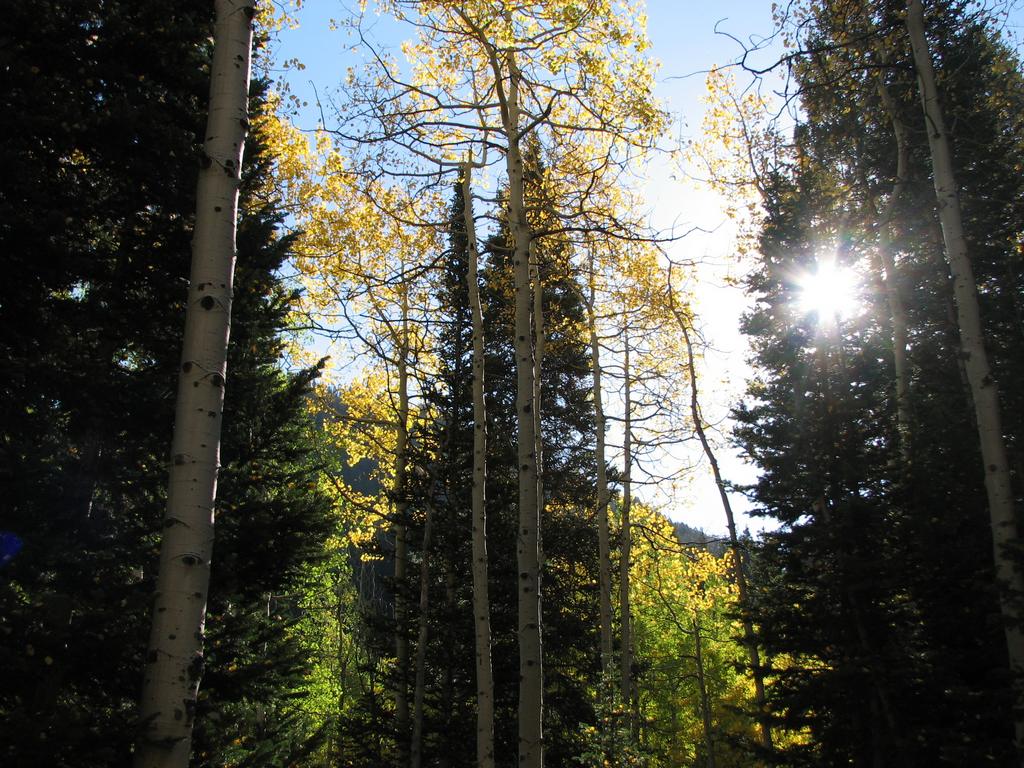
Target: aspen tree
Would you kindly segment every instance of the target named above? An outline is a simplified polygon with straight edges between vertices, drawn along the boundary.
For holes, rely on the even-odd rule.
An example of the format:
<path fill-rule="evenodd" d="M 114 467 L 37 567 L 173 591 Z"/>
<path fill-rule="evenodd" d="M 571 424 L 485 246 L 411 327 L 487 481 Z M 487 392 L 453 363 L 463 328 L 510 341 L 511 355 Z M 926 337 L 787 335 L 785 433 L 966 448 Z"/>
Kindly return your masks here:
<path fill-rule="evenodd" d="M 531 317 L 533 300 L 530 276 L 530 242 L 532 237 L 526 215 L 524 191 L 524 165 L 519 144 L 521 115 L 519 106 L 521 77 L 512 50 L 506 53 L 507 84 L 502 82 L 503 71 L 496 54 L 492 54 L 496 91 L 501 107 L 501 121 L 508 143 L 506 150 L 506 170 L 508 178 L 508 220 L 514 247 L 513 261 L 514 279 L 514 344 L 517 378 L 516 414 L 517 418 L 517 455 L 519 470 L 519 525 L 517 533 L 518 621 L 520 664 L 520 684 L 518 710 L 519 732 L 519 764 L 525 768 L 540 768 L 543 764 L 543 660 L 540 591 L 540 506 L 536 424 L 534 416 L 536 364 Z"/>
<path fill-rule="evenodd" d="M 477 768 L 494 768 L 494 691 L 491 658 L 491 637 L 485 493 L 486 481 L 486 415 L 484 395 L 484 330 L 478 278 L 479 256 L 472 205 L 472 161 L 464 164 L 462 181 L 463 211 L 468 250 L 467 284 L 472 326 L 472 391 L 473 413 L 472 548 L 473 605 L 476 653 L 477 720 Z"/>
<path fill-rule="evenodd" d="M 254 8 L 253 0 L 216 0 L 215 44 L 211 72 L 209 111 L 204 144 L 204 165 L 197 185 L 197 208 L 182 360 L 179 376 L 168 495 L 146 668 L 140 702 L 141 731 L 134 762 L 137 768 L 185 768 L 189 763 L 193 719 L 203 665 L 203 637 L 213 540 L 213 530 L 235 253 L 236 219 L 247 115 Z"/>
<path fill-rule="evenodd" d="M 595 453 L 597 492 L 596 518 L 599 544 L 599 611 L 601 627 L 601 656 L 602 672 L 606 677 L 610 676 L 613 663 L 613 632 L 612 628 L 610 540 L 608 516 L 609 489 L 607 479 L 605 444 L 606 422 L 602 398 L 602 372 L 600 360 L 600 342 L 597 329 L 596 310 L 596 266 L 592 249 L 589 256 L 589 268 L 588 272 L 589 294 L 587 306 L 588 330 L 590 339 L 595 417 Z"/>
<path fill-rule="evenodd" d="M 1015 565 L 1013 550 L 1020 540 L 1001 417 L 998 387 L 988 361 L 978 303 L 977 288 L 963 227 L 957 184 L 953 169 L 951 150 L 927 40 L 921 0 L 908 0 L 906 22 L 912 48 L 932 163 L 933 180 L 946 254 L 952 278 L 961 346 L 973 401 L 990 515 L 996 575 L 1000 583 L 1000 602 L 1010 666 L 1015 677 L 1024 673 L 1024 630 L 1019 601 L 1024 592 L 1024 579 Z M 1014 718 L 1017 749 L 1024 754 L 1024 712 L 1017 701 Z M 1018 680 L 1014 685 L 1019 698 L 1020 685 Z"/>

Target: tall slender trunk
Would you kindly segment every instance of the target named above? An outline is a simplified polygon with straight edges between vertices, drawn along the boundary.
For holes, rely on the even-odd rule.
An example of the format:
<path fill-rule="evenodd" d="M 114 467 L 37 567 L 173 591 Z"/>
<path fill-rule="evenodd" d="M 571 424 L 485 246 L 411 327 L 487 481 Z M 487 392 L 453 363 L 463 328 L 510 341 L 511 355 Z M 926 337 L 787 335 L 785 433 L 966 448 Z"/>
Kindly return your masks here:
<path fill-rule="evenodd" d="M 514 345 L 517 379 L 516 409 L 519 476 L 517 550 L 518 594 L 518 627 L 520 671 L 518 714 L 519 738 L 519 765 L 523 768 L 541 768 L 543 764 L 543 680 L 540 587 L 540 529 L 534 400 L 535 361 L 531 318 L 532 298 L 529 263 L 531 234 L 526 215 L 524 193 L 524 167 L 520 146 L 519 88 L 521 76 L 515 63 L 514 53 L 508 52 L 508 86 L 502 110 L 503 126 L 507 137 L 506 168 L 509 181 L 508 219 L 514 245 Z"/>
<path fill-rule="evenodd" d="M 750 612 L 750 599 L 743 563 L 743 552 L 739 542 L 735 517 L 716 455 L 705 430 L 700 406 L 698 381 L 693 347 L 687 320 L 676 306 L 674 296 L 669 294 L 673 313 L 683 335 L 687 351 L 687 370 L 690 386 L 690 408 L 695 430 L 705 455 L 712 469 L 713 475 L 726 518 L 730 548 L 733 555 L 733 574 L 737 589 L 744 641 L 754 683 L 755 695 L 756 717 L 759 727 L 761 745 L 767 750 L 774 749 L 769 716 L 767 712 L 763 669 Z"/>
<path fill-rule="evenodd" d="M 632 623 L 630 599 L 631 535 L 631 472 L 632 468 L 631 397 L 630 344 L 628 330 L 624 334 L 624 403 L 623 496 L 620 537 L 620 558 L 619 593 L 621 649 L 620 676 L 620 693 L 623 706 L 629 714 L 630 728 L 634 727 L 632 664 Z"/>
<path fill-rule="evenodd" d="M 703 648 L 699 615 L 695 610 L 692 626 L 694 639 L 696 671 L 699 691 L 706 755 L 705 764 L 706 768 L 715 768 L 716 763 L 715 758 L 713 724 L 709 694 L 708 694 L 704 667 Z"/>
<path fill-rule="evenodd" d="M 879 95 L 891 122 L 897 149 L 897 164 L 896 175 L 890 196 L 881 215 L 879 234 L 879 257 L 883 272 L 882 277 L 889 307 L 893 330 L 893 348 L 896 396 L 897 426 L 904 472 L 909 469 L 912 458 L 912 434 L 910 380 L 908 353 L 908 322 L 905 308 L 899 289 L 891 236 L 893 221 L 907 181 L 909 152 L 906 129 L 899 116 L 898 106 L 885 83 L 884 70 L 879 69 L 876 76 Z"/>
<path fill-rule="evenodd" d="M 405 591 L 408 552 L 407 529 L 408 499 L 407 484 L 409 397 L 408 355 L 409 351 L 409 314 L 407 289 L 403 288 L 401 299 L 402 323 L 397 362 L 399 406 L 397 416 L 394 476 L 395 514 L 394 594 L 396 669 L 395 691 L 396 723 L 396 764 L 398 768 L 406 768 L 409 763 L 409 730 L 410 718 L 408 696 L 409 643 L 406 624 L 407 614 Z"/>
<path fill-rule="evenodd" d="M 607 680 L 610 676 L 613 663 L 613 632 L 612 625 L 610 541 L 608 517 L 608 504 L 609 494 L 606 469 L 605 442 L 606 423 L 602 400 L 602 374 L 600 362 L 600 343 L 597 331 L 596 316 L 596 290 L 595 261 L 592 252 L 589 261 L 589 297 L 587 306 L 593 382 L 593 395 L 595 414 L 595 455 L 597 486 L 597 503 L 596 516 L 599 550 L 599 587 L 600 647 L 602 672 Z"/>
<path fill-rule="evenodd" d="M 1000 583 L 1000 601 L 1010 667 L 1016 677 L 1024 671 L 1024 631 L 1018 597 L 1024 593 L 1024 578 L 1015 567 L 1012 549 L 1019 539 L 1009 467 L 1002 428 L 998 388 L 987 359 L 977 297 L 977 289 L 964 234 L 948 136 L 939 102 L 934 71 L 926 38 L 921 0 L 908 0 L 906 21 L 913 51 L 933 168 L 933 178 L 946 253 L 952 277 L 962 349 L 974 404 L 990 515 L 996 575 Z M 1024 755 L 1024 711 L 1018 701 L 1013 714 L 1017 748 Z M 1015 689 L 1020 697 L 1020 680 L 1015 679 Z"/>
<path fill-rule="evenodd" d="M 488 565 L 485 494 L 486 472 L 486 418 L 484 394 L 484 346 L 482 308 L 479 291 L 478 274 L 479 259 L 472 206 L 471 163 L 465 163 L 462 182 L 464 219 L 468 246 L 468 262 L 467 279 L 472 328 L 473 469 L 472 474 L 472 554 L 473 603 L 476 659 L 477 716 L 477 768 L 494 768 L 494 697 L 491 658 L 491 633 L 488 582 Z"/>
<path fill-rule="evenodd" d="M 181 366 L 179 374 L 167 507 L 164 518 L 159 570 L 140 706 L 141 731 L 134 761 L 136 768 L 185 768 L 189 762 L 194 713 L 203 666 L 203 637 L 214 533 L 215 506 L 235 255 L 236 220 L 244 140 L 248 124 L 247 113 L 254 6 L 252 0 L 216 0 L 215 50 L 212 63 L 209 111 L 204 144 L 205 166 L 200 172 L 197 190 L 197 209 Z"/>
<path fill-rule="evenodd" d="M 427 646 L 429 639 L 429 615 L 430 548 L 432 543 L 432 536 L 434 517 L 433 504 L 427 503 L 425 517 L 420 568 L 419 619 L 415 663 L 415 675 L 413 705 L 413 714 L 409 764 L 411 768 L 419 768 L 422 764 L 422 752 Z"/>

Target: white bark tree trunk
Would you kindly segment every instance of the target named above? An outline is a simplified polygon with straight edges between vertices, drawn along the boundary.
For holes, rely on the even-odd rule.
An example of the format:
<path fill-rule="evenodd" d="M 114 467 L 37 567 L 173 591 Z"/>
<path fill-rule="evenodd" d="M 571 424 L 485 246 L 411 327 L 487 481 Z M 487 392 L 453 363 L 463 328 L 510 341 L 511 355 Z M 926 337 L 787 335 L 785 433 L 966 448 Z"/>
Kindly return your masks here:
<path fill-rule="evenodd" d="M 204 144 L 204 165 L 197 185 L 197 207 L 181 369 L 179 375 L 167 505 L 164 519 L 159 570 L 140 706 L 141 731 L 134 759 L 135 768 L 187 768 L 189 761 L 194 713 L 203 666 L 203 636 L 213 543 L 216 494 L 235 255 L 236 220 L 247 115 L 254 4 L 252 0 L 216 0 L 215 50 L 212 60 L 209 111 Z"/>
<path fill-rule="evenodd" d="M 494 768 L 494 700 L 492 667 L 485 495 L 486 471 L 486 416 L 484 396 L 484 343 L 482 309 L 478 281 L 478 266 L 479 260 L 472 207 L 471 163 L 465 163 L 462 184 L 465 224 L 468 247 L 468 262 L 467 279 L 472 328 L 472 390 L 474 431 L 473 446 L 472 509 L 473 602 L 476 654 L 477 719 L 477 768 Z"/>
<path fill-rule="evenodd" d="M 933 178 L 946 253 L 952 278 L 963 357 L 973 399 L 982 458 L 993 540 L 995 571 L 1000 584 L 1000 599 L 1010 666 L 1017 680 L 1018 705 L 1013 716 L 1018 750 L 1024 750 L 1024 712 L 1019 705 L 1020 684 L 1019 677 L 1024 670 L 1024 631 L 1019 601 L 1024 592 L 1024 579 L 1014 565 L 1011 547 L 1018 543 L 1019 535 L 1007 456 L 1002 428 L 998 388 L 988 363 L 977 297 L 977 290 L 963 229 L 957 187 L 953 170 L 949 140 L 940 105 L 932 62 L 926 38 L 921 0 L 908 0 L 906 21 L 916 67 L 933 168 Z"/>
<path fill-rule="evenodd" d="M 519 765 L 523 768 L 543 768 L 543 678 L 540 587 L 540 526 L 534 406 L 535 402 L 534 383 L 535 377 L 534 344 L 531 318 L 533 297 L 530 276 L 530 250 L 531 232 L 526 216 L 524 190 L 524 167 L 520 146 L 519 86 L 521 77 L 512 54 L 507 55 L 507 89 L 502 100 L 502 123 L 507 138 L 506 167 L 509 182 L 508 219 L 514 246 L 514 347 L 517 377 L 517 455 L 519 467 L 519 526 L 517 534 L 518 606 L 518 629 L 520 664 L 520 677 L 518 711 L 519 740 Z"/>
<path fill-rule="evenodd" d="M 599 602 L 601 667 L 606 679 L 610 676 L 613 663 L 613 634 L 612 623 L 610 539 L 608 517 L 608 503 L 609 495 L 606 470 L 605 439 L 606 423 L 602 400 L 602 373 L 600 363 L 600 343 L 597 331 L 596 314 L 596 283 L 594 258 L 591 254 L 589 268 L 588 332 L 590 337 L 595 417 L 595 454 L 597 489 L 597 500 L 596 519 L 598 531 L 599 557 Z"/>

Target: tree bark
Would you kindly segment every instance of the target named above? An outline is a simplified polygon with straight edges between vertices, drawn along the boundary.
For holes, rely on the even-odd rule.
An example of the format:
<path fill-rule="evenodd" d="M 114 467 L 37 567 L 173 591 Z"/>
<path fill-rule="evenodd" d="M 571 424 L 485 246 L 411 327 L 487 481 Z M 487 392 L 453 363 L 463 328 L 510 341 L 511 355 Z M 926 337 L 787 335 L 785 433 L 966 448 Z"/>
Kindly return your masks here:
<path fill-rule="evenodd" d="M 181 366 L 179 374 L 169 484 L 152 623 L 140 704 L 141 731 L 134 760 L 135 768 L 188 767 L 194 714 L 203 664 L 203 637 L 214 533 L 215 506 L 235 256 L 236 220 L 247 115 L 254 6 L 252 0 L 216 0 L 215 48 L 211 69 L 209 112 L 204 143 L 204 163 L 197 186 L 197 207 Z"/>
<path fill-rule="evenodd" d="M 477 768 L 494 768 L 494 698 L 491 656 L 491 634 L 488 580 L 488 565 L 485 494 L 486 482 L 486 416 L 484 394 L 484 337 L 482 307 L 479 291 L 478 274 L 479 259 L 472 206 L 471 163 L 466 163 L 463 170 L 462 189 L 464 205 L 464 218 L 468 247 L 468 262 L 467 279 L 472 328 L 473 469 L 472 480 L 472 555 L 473 603 L 476 655 L 477 718 Z"/>
<path fill-rule="evenodd" d="M 921 0 L 908 0 L 906 23 L 913 51 L 933 168 L 933 178 L 946 254 L 952 276 L 962 350 L 974 404 L 990 515 L 996 576 L 1000 584 L 1000 601 L 1010 666 L 1014 675 L 1018 700 L 1014 716 L 1015 737 L 1018 750 L 1024 752 L 1024 710 L 1019 706 L 1020 688 L 1019 676 L 1024 670 L 1024 630 L 1018 601 L 1024 590 L 1024 579 L 1014 565 L 1012 551 L 1019 538 L 1008 460 L 1002 428 L 998 388 L 988 362 L 978 304 L 976 284 L 964 234 L 948 136 L 939 100 L 931 57 L 927 44 Z"/>
<path fill-rule="evenodd" d="M 534 405 L 535 360 L 531 317 L 532 297 L 529 262 L 531 234 L 526 215 L 524 192 L 524 167 L 520 146 L 519 90 L 521 77 L 512 52 L 507 52 L 507 89 L 502 100 L 502 121 L 507 140 L 506 167 L 509 183 L 508 218 L 514 245 L 514 345 L 517 379 L 517 455 L 519 467 L 519 528 L 517 534 L 518 605 L 518 626 L 520 669 L 518 713 L 519 739 L 519 765 L 523 768 L 541 768 L 543 764 L 543 680 L 540 589 L 540 527 Z"/>
<path fill-rule="evenodd" d="M 602 374 L 600 362 L 600 346 L 596 321 L 596 289 L 595 262 L 592 253 L 589 260 L 589 298 L 587 306 L 593 381 L 593 396 L 595 412 L 595 453 L 597 492 L 596 520 L 598 532 L 599 556 L 599 599 L 601 668 L 606 679 L 610 678 L 613 662 L 613 633 L 612 624 L 610 539 L 608 517 L 608 504 L 609 494 L 606 469 L 605 440 L 606 421 L 602 401 Z"/>

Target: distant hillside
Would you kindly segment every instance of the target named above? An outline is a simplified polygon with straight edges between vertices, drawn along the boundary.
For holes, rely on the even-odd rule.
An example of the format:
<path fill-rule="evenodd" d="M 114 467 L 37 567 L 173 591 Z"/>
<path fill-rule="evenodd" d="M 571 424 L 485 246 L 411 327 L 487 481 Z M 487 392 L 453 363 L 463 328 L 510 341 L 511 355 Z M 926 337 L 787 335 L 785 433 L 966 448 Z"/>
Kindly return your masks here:
<path fill-rule="evenodd" d="M 727 548 L 727 538 L 710 536 L 702 530 L 689 526 L 681 521 L 673 523 L 675 534 L 678 540 L 685 545 L 701 546 L 707 549 L 713 554 L 717 556 L 723 555 Z"/>

